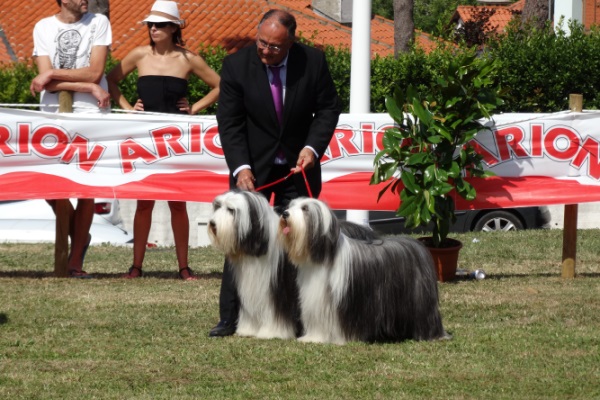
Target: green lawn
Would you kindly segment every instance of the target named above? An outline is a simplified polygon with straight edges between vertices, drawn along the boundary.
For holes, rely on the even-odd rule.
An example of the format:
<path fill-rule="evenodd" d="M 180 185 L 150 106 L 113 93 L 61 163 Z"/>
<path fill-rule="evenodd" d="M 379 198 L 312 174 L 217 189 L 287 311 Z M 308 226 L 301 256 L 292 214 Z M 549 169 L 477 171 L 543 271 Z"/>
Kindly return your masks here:
<path fill-rule="evenodd" d="M 0 399 L 433 399 L 600 399 L 600 230 L 579 231 L 576 279 L 565 280 L 560 277 L 562 231 L 547 230 L 487 234 L 477 233 L 454 235 L 464 243 L 459 262 L 462 269 L 484 268 L 488 277 L 482 281 L 463 281 L 439 284 L 445 328 L 454 336 L 452 341 L 379 344 L 352 343 L 344 346 L 307 344 L 292 341 L 231 338 L 208 338 L 207 333 L 217 320 L 222 256 L 210 248 L 190 249 L 190 265 L 202 279 L 188 283 L 177 279 L 174 249 L 162 248 L 148 250 L 144 279 L 126 280 L 120 278 L 131 263 L 131 249 L 107 246 L 91 247 L 85 269 L 97 277 L 91 280 L 52 278 L 54 245 L 0 244 Z"/>

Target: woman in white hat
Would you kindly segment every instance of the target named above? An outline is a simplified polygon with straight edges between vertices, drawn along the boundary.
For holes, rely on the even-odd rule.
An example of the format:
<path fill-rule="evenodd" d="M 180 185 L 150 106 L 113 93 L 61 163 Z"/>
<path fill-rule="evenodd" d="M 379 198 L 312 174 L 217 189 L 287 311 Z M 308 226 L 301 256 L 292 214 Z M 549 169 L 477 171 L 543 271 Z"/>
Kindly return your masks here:
<path fill-rule="evenodd" d="M 220 77 L 216 72 L 212 70 L 200 56 L 184 49 L 181 31 L 185 23 L 180 17 L 176 1 L 156 1 L 153 5 L 150 13 L 143 21 L 148 29 L 151 44 L 137 47 L 127 54 L 119 64 L 114 67 L 107 77 L 111 97 L 124 109 L 143 111 L 195 114 L 216 102 L 218 98 Z M 189 221 L 185 202 L 169 201 L 169 205 L 180 278 L 186 280 L 196 279 L 188 265 Z M 152 212 L 155 200 L 138 200 L 134 221 L 133 264 L 124 278 L 142 277 L 142 266 L 151 225 Z M 212 89 L 207 95 L 190 106 L 186 98 L 189 74 L 195 74 Z M 139 98 L 133 106 L 124 98 L 117 84 L 136 68 L 138 72 L 137 90 Z"/>

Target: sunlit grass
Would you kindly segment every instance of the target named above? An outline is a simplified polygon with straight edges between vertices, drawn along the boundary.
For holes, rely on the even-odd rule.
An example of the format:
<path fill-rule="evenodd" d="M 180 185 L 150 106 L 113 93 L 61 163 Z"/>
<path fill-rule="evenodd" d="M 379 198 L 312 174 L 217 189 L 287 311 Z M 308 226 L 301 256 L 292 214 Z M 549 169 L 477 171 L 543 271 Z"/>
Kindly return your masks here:
<path fill-rule="evenodd" d="M 395 399 L 600 398 L 600 249 L 600 232 L 596 230 L 581 231 L 578 236 L 577 277 L 568 281 L 560 277 L 562 231 L 547 230 L 495 234 L 472 233 L 456 235 L 463 243 L 458 268 L 486 270 L 487 278 L 482 281 L 463 281 L 439 284 L 441 307 L 446 329 L 454 336 L 452 341 L 369 345 L 355 342 L 345 346 L 304 344 L 293 341 L 244 339 L 240 338 L 211 339 L 206 335 L 217 320 L 222 256 L 210 248 L 190 249 L 190 265 L 201 279 L 188 283 L 177 279 L 174 249 L 149 249 L 145 266 L 146 278 L 134 280 L 120 279 L 131 263 L 131 248 L 104 246 L 90 248 L 85 269 L 97 277 L 91 281 L 53 278 L 53 245 L 0 245 L 0 398 L 5 399 L 324 399 Z"/>

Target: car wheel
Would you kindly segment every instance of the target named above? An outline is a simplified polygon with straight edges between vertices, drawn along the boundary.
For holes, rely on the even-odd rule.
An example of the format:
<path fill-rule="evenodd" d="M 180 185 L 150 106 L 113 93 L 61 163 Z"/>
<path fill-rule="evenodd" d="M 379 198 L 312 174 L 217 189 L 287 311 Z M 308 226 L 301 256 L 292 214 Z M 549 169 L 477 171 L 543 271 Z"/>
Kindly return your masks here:
<path fill-rule="evenodd" d="M 492 211 L 485 214 L 476 222 L 473 230 L 476 231 L 492 232 L 499 231 L 511 231 L 524 229 L 523 224 L 519 218 L 513 214 L 507 211 Z"/>

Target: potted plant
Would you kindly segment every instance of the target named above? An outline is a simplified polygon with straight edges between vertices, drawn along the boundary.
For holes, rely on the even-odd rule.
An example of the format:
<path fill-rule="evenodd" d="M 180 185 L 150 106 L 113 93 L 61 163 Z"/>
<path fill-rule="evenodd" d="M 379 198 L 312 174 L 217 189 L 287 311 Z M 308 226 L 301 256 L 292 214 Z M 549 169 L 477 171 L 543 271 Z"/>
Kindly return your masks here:
<path fill-rule="evenodd" d="M 388 190 L 400 195 L 400 204 L 396 215 L 405 217 L 405 227 L 412 228 L 433 224 L 432 237 L 422 239 L 428 247 L 436 249 L 457 246 L 454 264 L 447 273 L 438 271 L 438 276 L 442 281 L 454 279 L 460 242 L 447 237 L 451 226 L 456 219 L 454 198 L 456 193 L 467 200 L 474 200 L 476 191 L 467 178 L 492 176 L 491 171 L 484 170 L 482 158 L 470 142 L 479 132 L 489 128 L 484 121 L 491 119 L 491 112 L 502 103 L 499 85 L 494 80 L 497 62 L 488 58 L 478 58 L 474 50 L 469 50 L 454 56 L 440 69 L 438 77 L 425 90 L 420 90 L 409 84 L 406 89 L 396 88 L 393 96 L 386 98 L 386 108 L 397 126 L 385 132 L 383 139 L 383 148 L 375 157 L 371 185 L 389 181 L 380 192 L 379 197 Z"/>

